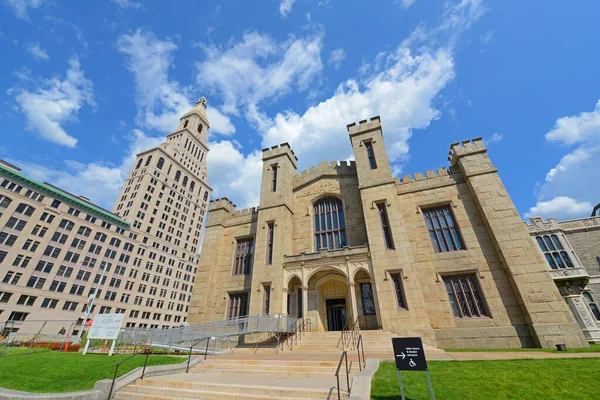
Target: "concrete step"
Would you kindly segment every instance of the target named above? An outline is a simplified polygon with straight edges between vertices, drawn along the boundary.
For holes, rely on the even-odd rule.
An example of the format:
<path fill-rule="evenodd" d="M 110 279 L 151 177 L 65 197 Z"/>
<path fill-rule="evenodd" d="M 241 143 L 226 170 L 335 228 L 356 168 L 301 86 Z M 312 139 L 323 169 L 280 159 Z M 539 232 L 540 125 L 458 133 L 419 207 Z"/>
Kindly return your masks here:
<path fill-rule="evenodd" d="M 253 395 L 249 394 L 229 393 L 197 390 L 167 390 L 171 393 L 157 394 L 145 393 L 130 391 L 126 389 L 116 393 L 113 398 L 116 400 L 162 400 L 185 399 L 210 400 L 292 400 L 305 399 L 303 391 L 299 391 L 297 396 L 288 396 L 284 397 L 277 394 L 271 394 L 267 391 L 266 393 Z M 332 399 L 337 398 L 337 391 L 333 391 L 324 395 L 323 399 Z M 342 398 L 347 399 L 349 394 L 343 392 Z"/>
<path fill-rule="evenodd" d="M 231 364 L 244 366 L 249 365 L 285 365 L 289 364 L 296 365 L 319 366 L 328 366 L 337 367 L 338 361 L 320 360 L 300 360 L 292 359 L 294 360 L 284 359 L 228 359 L 215 357 L 213 358 L 209 358 L 197 366 L 210 364 L 215 365 Z"/>
<path fill-rule="evenodd" d="M 267 376 L 298 377 L 317 377 L 321 378 L 328 377 L 334 378 L 335 370 L 326 372 L 322 371 L 301 371 L 290 369 L 271 370 L 267 369 L 234 369 L 210 368 L 194 367 L 190 372 L 199 373 L 224 374 L 231 375 L 246 375 Z M 358 373 L 358 364 L 355 372 Z"/>
<path fill-rule="evenodd" d="M 292 363 L 289 364 L 269 365 L 270 364 L 252 365 L 224 364 L 203 364 L 200 366 L 195 366 L 194 370 L 200 369 L 205 370 L 213 370 L 217 369 L 228 370 L 240 370 L 243 372 L 250 373 L 256 369 L 261 370 L 283 371 L 296 372 L 315 372 L 334 373 L 337 366 L 327 366 L 295 365 Z"/>
<path fill-rule="evenodd" d="M 167 386 L 163 385 L 164 381 L 160 381 L 144 382 L 144 380 L 139 380 L 136 384 L 127 387 L 126 391 L 140 394 L 161 395 L 166 395 L 170 397 L 192 398 L 221 399 L 256 399 L 256 396 L 271 396 L 274 398 L 290 398 L 323 399 L 329 397 L 334 390 L 337 398 L 337 390 L 333 385 L 327 390 L 303 388 L 299 389 L 273 386 L 273 387 L 207 383 L 185 382 L 169 382 Z M 335 386 L 335 380 L 332 381 Z"/>

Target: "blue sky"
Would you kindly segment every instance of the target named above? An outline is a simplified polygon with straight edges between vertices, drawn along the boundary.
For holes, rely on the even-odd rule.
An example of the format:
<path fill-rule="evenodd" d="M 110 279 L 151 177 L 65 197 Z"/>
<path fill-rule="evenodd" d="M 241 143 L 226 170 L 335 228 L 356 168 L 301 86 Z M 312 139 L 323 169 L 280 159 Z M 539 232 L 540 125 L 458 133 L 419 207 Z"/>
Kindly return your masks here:
<path fill-rule="evenodd" d="M 600 81 L 597 76 L 600 2 L 572 2 L 453 0 L 383 0 L 374 2 L 331 0 L 283 0 L 202 2 L 186 1 L 171 2 L 122 0 L 102 1 L 0 0 L 0 93 L 0 157 L 21 166 L 28 175 L 86 196 L 110 210 L 137 152 L 157 144 L 177 126 L 178 119 L 202 95 L 208 96 L 210 125 L 209 180 L 218 196 L 228 196 L 241 207 L 257 205 L 262 148 L 288 141 L 299 156 L 299 171 L 324 160 L 348 160 L 352 154 L 345 125 L 380 114 L 394 173 L 400 176 L 445 166 L 449 144 L 482 135 L 520 214 L 564 219 L 588 216 L 600 197 Z"/>

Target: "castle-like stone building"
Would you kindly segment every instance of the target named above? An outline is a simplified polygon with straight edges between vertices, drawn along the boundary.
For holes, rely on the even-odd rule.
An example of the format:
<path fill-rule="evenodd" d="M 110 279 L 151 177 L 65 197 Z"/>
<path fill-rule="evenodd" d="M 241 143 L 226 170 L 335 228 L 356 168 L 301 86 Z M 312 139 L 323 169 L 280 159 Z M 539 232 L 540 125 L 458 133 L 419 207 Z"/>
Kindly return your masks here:
<path fill-rule="evenodd" d="M 379 116 L 347 127 L 356 162 L 324 162 L 297 175 L 297 157 L 287 143 L 263 150 L 263 168 L 259 208 L 239 210 L 226 198 L 211 200 L 209 217 L 188 319 L 192 323 L 268 313 L 284 313 L 310 319 L 314 330 L 341 330 L 358 322 L 361 329 L 385 329 L 402 336 L 421 336 L 427 344 L 440 347 L 510 347 L 533 346 L 550 347 L 561 342 L 573 347 L 586 346 L 587 341 L 549 273 L 550 267 L 522 221 L 480 138 L 452 144 L 449 155 L 450 167 L 399 178 L 393 178 L 386 151 Z"/>

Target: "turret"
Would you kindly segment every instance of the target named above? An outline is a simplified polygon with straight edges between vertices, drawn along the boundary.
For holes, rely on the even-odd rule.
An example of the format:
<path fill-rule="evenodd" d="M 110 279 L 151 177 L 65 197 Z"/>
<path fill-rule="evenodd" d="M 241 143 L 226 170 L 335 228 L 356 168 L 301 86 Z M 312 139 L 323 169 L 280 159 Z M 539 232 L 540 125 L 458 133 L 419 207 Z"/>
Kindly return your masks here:
<path fill-rule="evenodd" d="M 286 205 L 292 210 L 292 195 L 293 181 L 295 174 L 298 159 L 288 143 L 282 143 L 281 145 L 263 149 L 263 167 L 261 188 L 260 203 L 261 208 L 277 206 L 278 205 Z"/>
<path fill-rule="evenodd" d="M 383 135 L 379 115 L 370 119 L 370 121 L 365 120 L 361 120 L 358 125 L 354 123 L 347 125 L 349 134 L 355 157 L 359 186 L 362 188 L 393 182 L 393 178 L 387 154 L 383 140 Z"/>

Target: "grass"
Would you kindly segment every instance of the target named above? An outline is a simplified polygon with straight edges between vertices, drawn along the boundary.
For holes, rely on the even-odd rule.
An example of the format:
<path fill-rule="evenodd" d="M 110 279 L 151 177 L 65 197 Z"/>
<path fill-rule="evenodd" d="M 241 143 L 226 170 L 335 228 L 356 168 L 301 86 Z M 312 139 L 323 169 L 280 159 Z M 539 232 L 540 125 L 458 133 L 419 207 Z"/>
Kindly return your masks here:
<path fill-rule="evenodd" d="M 447 352 L 537 352 L 560 353 L 593 353 L 597 352 L 600 353 L 600 344 L 590 344 L 590 347 L 578 348 L 569 348 L 565 351 L 558 352 L 555 348 L 491 348 L 477 348 L 473 349 L 469 348 L 449 348 L 443 349 Z"/>
<path fill-rule="evenodd" d="M 531 400 L 562 400 L 566 399 L 573 400 L 597 399 L 600 392 L 600 380 L 593 378 L 600 375 L 600 359 L 595 358 L 569 359 L 516 360 L 506 361 L 441 361 L 428 363 L 433 387 L 436 400 L 465 399 L 504 400 L 508 399 Z M 376 373 L 372 385 L 371 400 L 397 400 L 401 399 L 395 366 L 392 362 L 383 362 Z M 427 400 L 429 396 L 425 372 L 411 371 L 403 371 L 402 376 L 407 400 Z"/>
<path fill-rule="evenodd" d="M 31 353 L 30 349 L 7 349 L 7 356 L 0 358 L 0 387 L 16 390 L 43 393 L 78 391 L 92 389 L 97 380 L 112 378 L 115 370 L 114 364 L 128 357 L 128 354 L 111 356 L 96 354 L 66 353 L 52 352 L 45 349 L 37 349 L 37 353 Z M 121 364 L 118 373 L 119 377 L 134 369 L 143 365 L 145 356 L 139 355 Z M 163 356 L 150 356 L 148 360 L 148 366 L 181 363 L 186 360 L 182 358 Z"/>

